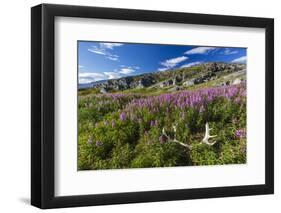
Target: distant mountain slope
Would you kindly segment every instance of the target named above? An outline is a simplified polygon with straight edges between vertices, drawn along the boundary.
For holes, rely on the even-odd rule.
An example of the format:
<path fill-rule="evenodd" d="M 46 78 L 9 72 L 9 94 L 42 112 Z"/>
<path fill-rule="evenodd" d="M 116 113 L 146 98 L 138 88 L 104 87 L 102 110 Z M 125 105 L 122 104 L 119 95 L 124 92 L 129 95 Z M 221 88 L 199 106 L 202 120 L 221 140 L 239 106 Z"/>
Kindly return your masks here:
<path fill-rule="evenodd" d="M 157 88 L 157 87 L 162 88 L 173 86 L 182 86 L 186 87 L 207 82 L 212 81 L 217 82 L 220 84 L 229 84 L 235 81 L 240 81 L 245 80 L 246 72 L 246 64 L 232 63 L 222 63 L 218 62 L 216 63 L 206 63 L 191 67 L 165 71 L 148 73 L 135 76 L 130 76 L 124 77 L 117 79 L 106 80 L 95 82 L 89 84 L 79 85 L 79 89 L 88 88 L 98 88 L 103 93 L 110 91 L 115 91 L 131 89 L 140 88 L 144 88 L 148 87 Z M 234 75 L 237 71 L 240 75 Z"/>
<path fill-rule="evenodd" d="M 106 82 L 108 80 L 102 80 L 98 81 L 89 83 L 79 84 L 79 89 L 81 89 L 94 88 L 96 85 L 101 84 Z"/>

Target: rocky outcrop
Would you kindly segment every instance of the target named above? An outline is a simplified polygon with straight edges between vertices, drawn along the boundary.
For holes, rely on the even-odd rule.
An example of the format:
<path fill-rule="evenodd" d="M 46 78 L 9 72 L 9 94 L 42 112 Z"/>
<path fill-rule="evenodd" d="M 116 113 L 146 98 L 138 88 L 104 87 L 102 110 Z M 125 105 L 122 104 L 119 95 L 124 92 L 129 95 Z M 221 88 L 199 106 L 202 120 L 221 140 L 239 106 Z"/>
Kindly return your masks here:
<path fill-rule="evenodd" d="M 104 94 L 107 93 L 106 89 L 105 88 L 101 88 L 100 91 L 100 93 Z"/>
<path fill-rule="evenodd" d="M 176 87 L 173 87 L 169 89 L 168 88 L 168 92 L 173 92 L 178 91 L 182 89 L 182 87 L 178 86 L 174 86 Z"/>
<path fill-rule="evenodd" d="M 194 78 L 183 82 L 183 86 L 188 86 L 186 87 L 194 85 L 195 83 L 196 78 Z"/>
<path fill-rule="evenodd" d="M 161 82 L 160 82 L 159 86 L 163 88 L 163 87 L 167 87 L 168 86 L 173 85 L 173 80 L 169 79 L 168 80 Z"/>
<path fill-rule="evenodd" d="M 241 79 L 237 78 L 235 79 L 234 80 L 232 83 L 234 85 L 240 84 L 242 82 Z"/>
<path fill-rule="evenodd" d="M 230 63 L 205 63 L 192 67 L 184 68 L 173 70 L 166 71 L 162 72 L 155 72 L 134 76 L 123 77 L 118 79 L 112 79 L 104 81 L 98 82 L 93 82 L 92 87 L 96 88 L 100 88 L 100 93 L 105 93 L 112 90 L 116 91 L 137 88 L 155 87 L 156 88 L 175 87 L 182 86 L 187 87 L 215 80 L 223 76 L 231 76 L 231 80 L 227 79 L 224 80 L 223 84 L 237 84 L 241 82 L 240 73 L 245 76 L 246 68 L 246 64 Z"/>

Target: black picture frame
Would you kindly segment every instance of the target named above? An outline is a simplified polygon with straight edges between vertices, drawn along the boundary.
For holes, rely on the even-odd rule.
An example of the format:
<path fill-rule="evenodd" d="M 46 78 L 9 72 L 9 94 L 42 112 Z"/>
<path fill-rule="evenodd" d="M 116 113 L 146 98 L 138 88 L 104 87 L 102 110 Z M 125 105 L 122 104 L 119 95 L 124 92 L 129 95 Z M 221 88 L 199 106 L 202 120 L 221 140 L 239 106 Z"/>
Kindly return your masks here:
<path fill-rule="evenodd" d="M 205 198 L 216 198 L 220 197 L 270 194 L 274 193 L 274 20 L 269 18 L 262 18 L 231 16 L 186 13 L 140 10 L 104 8 L 100 7 L 73 6 L 46 4 L 42 4 L 31 8 L 31 204 L 42 209 L 51 208 L 83 206 L 162 201 Z M 54 49 L 54 21 L 57 16 L 70 17 L 93 18 L 120 20 L 125 20 L 155 22 L 191 24 L 261 28 L 265 29 L 266 35 L 265 62 L 265 79 L 266 99 L 265 113 L 266 117 L 265 140 L 265 184 L 259 185 L 231 186 L 208 188 L 170 190 L 104 194 L 63 196 L 57 197 L 54 194 L 55 184 L 54 157 L 55 107 L 54 62 L 55 58 Z"/>

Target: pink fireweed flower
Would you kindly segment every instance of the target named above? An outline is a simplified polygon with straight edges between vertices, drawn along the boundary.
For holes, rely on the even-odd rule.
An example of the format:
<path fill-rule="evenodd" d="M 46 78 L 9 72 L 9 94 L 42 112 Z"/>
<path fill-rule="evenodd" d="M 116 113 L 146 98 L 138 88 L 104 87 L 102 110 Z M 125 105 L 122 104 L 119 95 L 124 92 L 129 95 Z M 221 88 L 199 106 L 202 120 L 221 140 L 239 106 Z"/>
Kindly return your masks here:
<path fill-rule="evenodd" d="M 126 114 L 123 112 L 122 112 L 119 117 L 121 121 L 124 121 L 126 118 Z"/>
<path fill-rule="evenodd" d="M 240 85 L 236 85 L 217 87 L 204 89 L 200 89 L 195 91 L 181 91 L 173 93 L 172 95 L 168 93 L 167 94 L 163 94 L 156 96 L 149 96 L 151 97 L 142 96 L 137 99 L 132 98 L 130 102 L 126 104 L 125 108 L 126 112 L 132 113 L 141 112 L 142 109 L 146 109 L 151 113 L 160 112 L 169 113 L 172 111 L 179 109 L 183 111 L 188 108 L 198 107 L 199 110 L 202 105 L 204 105 L 210 101 L 212 101 L 218 97 L 222 97 L 235 102 L 236 97 L 243 97 L 246 93 L 246 84 L 242 84 Z M 241 98 L 240 102 L 245 100 Z M 204 108 L 201 108 L 201 112 Z"/>
<path fill-rule="evenodd" d="M 236 129 L 235 135 L 236 137 L 241 139 L 246 137 L 246 130 L 244 129 L 238 129 L 237 131 Z"/>

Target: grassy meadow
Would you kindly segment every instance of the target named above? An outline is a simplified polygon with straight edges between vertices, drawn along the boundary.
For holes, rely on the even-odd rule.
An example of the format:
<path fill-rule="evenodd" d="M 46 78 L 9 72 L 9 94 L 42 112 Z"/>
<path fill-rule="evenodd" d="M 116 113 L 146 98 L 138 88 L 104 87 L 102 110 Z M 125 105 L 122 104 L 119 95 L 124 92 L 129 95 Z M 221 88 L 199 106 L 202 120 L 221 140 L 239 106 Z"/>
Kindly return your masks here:
<path fill-rule="evenodd" d="M 161 89 L 149 88 L 136 88 L 102 94 L 96 88 L 79 90 L 78 117 L 78 170 L 85 170 L 161 167 L 188 166 L 210 165 L 241 164 L 246 163 L 246 82 L 235 85 L 219 86 L 194 86 L 177 91 L 169 92 L 169 87 Z M 210 135 L 215 136 L 207 141 L 211 144 L 202 143 L 206 129 L 206 122 L 210 128 Z"/>

